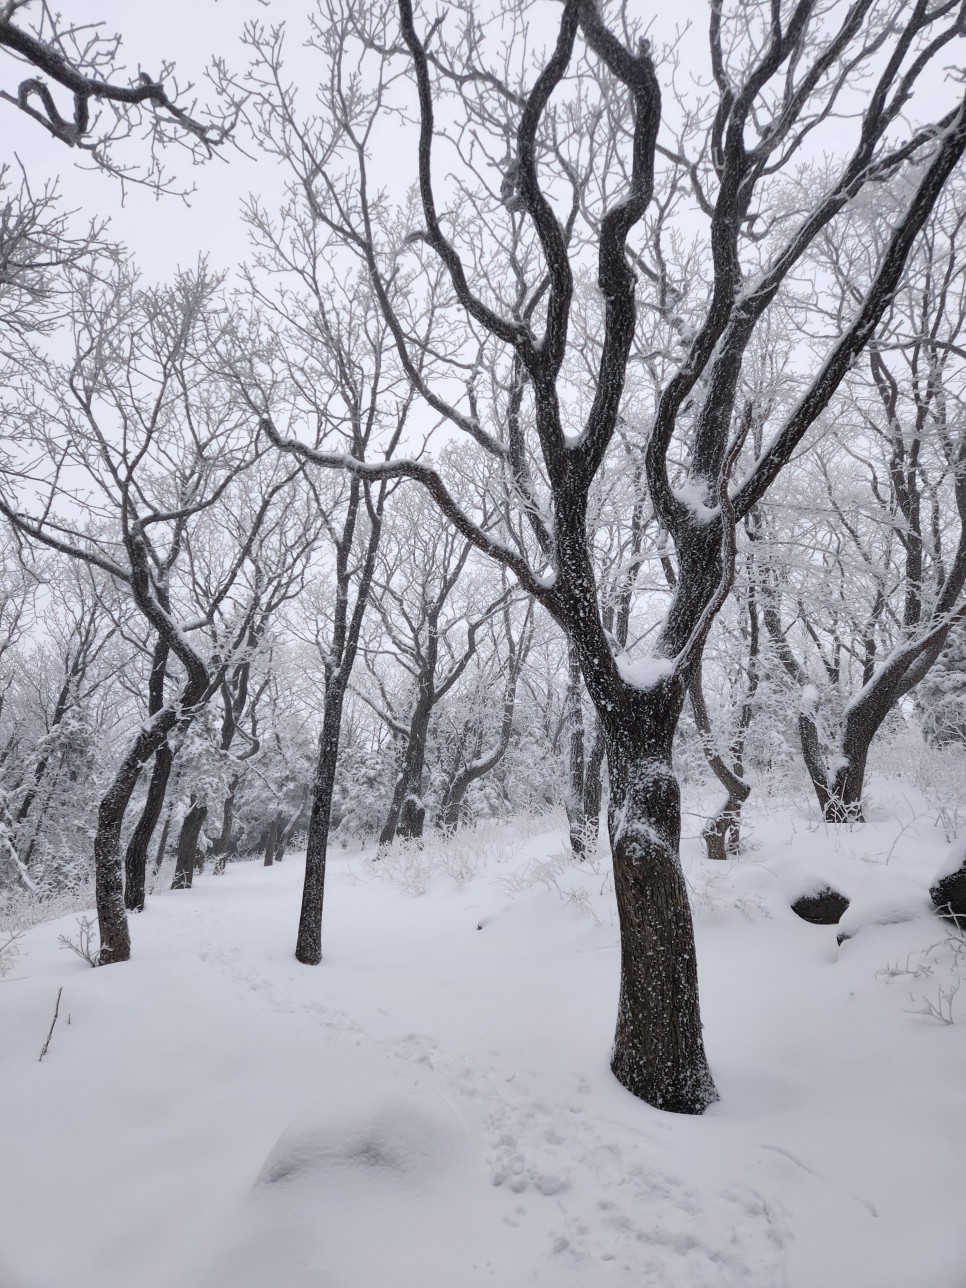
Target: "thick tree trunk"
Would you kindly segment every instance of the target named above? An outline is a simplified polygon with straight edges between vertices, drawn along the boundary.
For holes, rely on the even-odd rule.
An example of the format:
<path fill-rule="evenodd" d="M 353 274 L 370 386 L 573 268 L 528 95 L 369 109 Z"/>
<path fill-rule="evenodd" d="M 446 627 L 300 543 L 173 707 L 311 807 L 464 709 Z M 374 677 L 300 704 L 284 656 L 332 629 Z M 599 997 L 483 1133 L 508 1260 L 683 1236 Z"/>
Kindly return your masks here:
<path fill-rule="evenodd" d="M 840 761 L 831 780 L 824 812 L 825 821 L 835 823 L 860 823 L 865 821 L 862 801 L 866 763 L 866 756 L 862 755 L 859 760 Z"/>
<path fill-rule="evenodd" d="M 830 773 L 822 754 L 819 735 L 814 719 L 807 712 L 799 715 L 799 729 L 804 761 L 824 820 L 830 823 L 860 823 L 864 821 L 862 798 L 868 753 L 875 730 L 850 730 L 846 729 L 847 749 L 839 756 Z"/>
<path fill-rule="evenodd" d="M 398 836 L 405 839 L 420 839 L 423 835 L 425 811 L 421 793 L 432 705 L 421 702 L 413 716 L 400 770 L 387 818 L 379 838 L 380 846 L 388 845 Z"/>
<path fill-rule="evenodd" d="M 321 933 L 328 841 L 345 690 L 341 683 L 332 685 L 326 692 L 318 758 L 314 780 L 312 804 L 307 837 L 305 874 L 295 957 L 304 964 L 315 965 L 321 961 Z"/>
<path fill-rule="evenodd" d="M 419 790 L 406 794 L 402 804 L 396 835 L 409 840 L 421 840 L 424 830 L 426 809 L 421 793 Z"/>
<path fill-rule="evenodd" d="M 208 811 L 207 804 L 198 802 L 192 795 L 189 809 L 183 820 L 178 842 L 176 867 L 172 886 L 172 890 L 191 889 L 193 882 L 193 877 L 198 859 L 198 843 Z"/>
<path fill-rule="evenodd" d="M 156 826 L 162 812 L 174 755 L 167 739 L 156 751 L 151 777 L 143 810 L 129 842 L 125 856 L 125 904 L 128 910 L 141 912 L 144 907 L 148 849 Z"/>
<path fill-rule="evenodd" d="M 97 830 L 94 843 L 96 904 L 100 942 L 99 964 L 119 963 L 130 959 L 131 943 L 124 901 L 123 865 L 120 845 L 121 829 L 125 812 L 139 777 L 143 762 L 134 748 L 122 763 L 111 786 L 99 804 Z"/>
<path fill-rule="evenodd" d="M 738 789 L 729 793 L 724 804 L 716 814 L 707 820 L 702 830 L 702 838 L 705 844 L 708 858 L 717 861 L 723 861 L 738 854 L 740 847 L 742 806 L 750 794 L 750 786 L 742 781 Z"/>
<path fill-rule="evenodd" d="M 114 963 L 128 960 L 130 956 L 130 937 L 124 901 L 124 867 L 120 844 L 123 819 L 143 766 L 166 740 L 179 719 L 175 708 L 169 708 L 158 714 L 148 727 L 143 728 L 130 751 L 121 764 L 110 787 L 101 800 L 98 812 L 98 823 L 94 844 L 96 900 L 100 939 L 100 964 Z"/>
<path fill-rule="evenodd" d="M 681 808 L 679 786 L 670 764 L 674 724 L 663 703 L 642 692 L 634 713 L 610 713 L 607 742 L 610 788 L 608 817 L 621 936 L 621 975 L 617 1025 L 611 1068 L 619 1081 L 636 1096 L 665 1111 L 701 1114 L 717 1097 L 702 1041 L 694 934 L 686 887 L 679 857 Z"/>

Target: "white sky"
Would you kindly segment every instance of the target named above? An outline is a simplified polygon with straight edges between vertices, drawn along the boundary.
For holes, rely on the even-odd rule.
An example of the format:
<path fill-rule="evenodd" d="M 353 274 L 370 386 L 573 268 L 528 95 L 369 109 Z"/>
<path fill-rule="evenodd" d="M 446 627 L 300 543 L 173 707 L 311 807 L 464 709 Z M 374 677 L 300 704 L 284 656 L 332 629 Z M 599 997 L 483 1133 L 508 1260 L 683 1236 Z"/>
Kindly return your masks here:
<path fill-rule="evenodd" d="M 109 215 L 114 236 L 130 247 L 149 276 L 164 277 L 180 264 L 192 265 L 200 252 L 209 252 L 214 263 L 225 268 L 246 254 L 245 236 L 237 215 L 240 200 L 259 183 L 259 167 L 235 152 L 192 171 L 176 148 L 168 150 L 166 165 L 198 188 L 189 205 L 170 197 L 157 201 L 147 190 L 129 187 L 123 209 L 119 183 L 107 176 L 79 171 L 84 158 L 47 136 L 43 129 L 7 103 L 0 103 L 0 156 L 9 161 L 16 152 L 33 183 L 59 176 L 66 205 L 88 214 Z M 204 80 L 204 69 L 216 52 L 243 66 L 238 37 L 244 22 L 251 18 L 274 21 L 286 11 L 302 11 L 302 1 L 284 0 L 266 7 L 253 0 L 169 0 L 160 3 L 125 3 L 121 0 L 74 0 L 69 9 L 71 19 L 101 21 L 107 33 L 121 32 L 124 43 L 122 51 L 131 74 L 140 66 L 155 75 L 164 59 L 176 62 L 179 81 L 195 83 L 199 99 L 214 101 Z M 20 69 L 6 56 L 0 64 L 5 89 L 12 90 Z"/>
<path fill-rule="evenodd" d="M 237 212 L 242 199 L 252 190 L 263 196 L 270 210 L 282 188 L 271 163 L 250 161 L 236 152 L 194 170 L 182 168 L 180 172 L 198 188 L 188 205 L 170 197 L 157 202 L 149 192 L 131 187 L 122 209 L 119 184 L 108 177 L 79 171 L 75 162 L 83 159 L 46 135 L 42 128 L 7 103 L 0 102 L 0 161 L 20 157 L 33 184 L 58 176 L 66 204 L 86 215 L 110 215 L 114 237 L 129 247 L 149 279 L 163 279 L 180 265 L 189 266 L 204 252 L 216 268 L 230 268 L 248 255 L 248 243 Z M 163 60 L 175 61 L 180 81 L 193 81 L 202 102 L 207 95 L 204 71 L 214 53 L 223 56 L 232 67 L 241 69 L 248 59 L 238 40 L 244 23 L 255 19 L 267 25 L 303 19 L 312 0 L 154 0 L 72 0 L 67 11 L 71 20 L 102 22 L 106 31 L 123 35 L 125 61 L 132 74 L 138 66 L 155 75 Z M 706 29 L 708 0 L 679 0 L 671 7 L 653 3 L 631 5 L 646 20 L 653 12 L 663 37 L 672 35 L 672 24 L 691 18 L 702 33 Z M 2 86 L 12 93 L 19 78 L 19 67 L 7 56 L 0 59 Z M 560 4 L 548 2 L 535 8 L 546 11 L 548 23 L 556 21 Z M 172 169 L 183 166 L 183 158 L 173 148 L 166 159 Z M 287 51 L 291 65 L 298 63 L 298 44 L 292 40 Z"/>

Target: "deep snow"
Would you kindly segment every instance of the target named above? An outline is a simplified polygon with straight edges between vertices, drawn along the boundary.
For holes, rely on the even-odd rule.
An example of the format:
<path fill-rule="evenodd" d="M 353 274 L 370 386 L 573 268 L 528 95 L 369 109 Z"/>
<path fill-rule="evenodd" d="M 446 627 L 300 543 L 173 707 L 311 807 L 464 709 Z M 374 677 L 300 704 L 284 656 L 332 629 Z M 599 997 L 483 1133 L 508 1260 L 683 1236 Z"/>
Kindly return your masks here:
<path fill-rule="evenodd" d="M 710 865 L 689 841 L 685 861 L 696 919 L 707 1047 L 723 1100 L 699 1120 L 665 1115 L 632 1099 L 606 1067 L 616 999 L 617 936 L 607 862 L 573 863 L 560 833 L 489 828 L 373 863 L 371 852 L 332 857 L 321 967 L 299 967 L 292 956 L 301 874 L 296 856 L 274 869 L 239 863 L 222 878 L 202 875 L 193 891 L 156 895 L 133 925 L 134 960 L 95 972 L 58 946 L 58 935 L 76 933 L 74 916 L 34 927 L 0 993 L 0 1284 L 28 1288 L 457 1288 L 488 1283 L 503 1288 L 658 1288 L 961 1288 L 966 1281 L 964 1093 L 966 994 L 951 998 L 953 1025 L 921 1014 L 955 984 L 963 953 L 928 907 L 925 891 L 950 846 L 908 789 L 877 783 L 878 820 L 853 829 L 821 826 L 806 809 L 749 806 L 749 852 L 735 863 Z M 851 899 L 848 942 L 836 946 L 837 928 L 808 925 L 789 911 L 789 899 L 829 880 Z M 45 1061 L 37 1063 L 61 984 L 61 1012 Z"/>

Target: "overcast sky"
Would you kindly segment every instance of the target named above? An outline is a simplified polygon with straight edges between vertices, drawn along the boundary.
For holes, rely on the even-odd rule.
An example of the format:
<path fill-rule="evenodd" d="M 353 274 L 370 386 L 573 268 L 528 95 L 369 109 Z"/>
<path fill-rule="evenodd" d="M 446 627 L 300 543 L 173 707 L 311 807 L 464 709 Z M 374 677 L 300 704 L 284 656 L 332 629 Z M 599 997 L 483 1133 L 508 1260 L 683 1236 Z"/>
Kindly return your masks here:
<path fill-rule="evenodd" d="M 207 253 L 216 267 L 229 268 L 247 255 L 247 239 L 237 213 L 242 200 L 251 190 L 260 193 L 271 209 L 280 194 L 280 179 L 270 164 L 250 161 L 236 152 L 193 170 L 184 167 L 182 157 L 172 149 L 168 160 L 197 190 L 189 206 L 172 198 L 156 201 L 148 192 L 130 187 L 122 210 L 118 183 L 105 175 L 81 173 L 74 164 L 78 157 L 7 103 L 0 102 L 0 134 L 4 161 L 18 155 L 34 183 L 58 176 L 66 202 L 86 214 L 110 215 L 115 237 L 133 250 L 144 272 L 151 278 L 165 278 L 179 265 L 192 265 L 200 253 Z M 70 0 L 70 18 L 103 23 L 106 32 L 122 34 L 126 64 L 132 76 L 139 65 L 155 75 L 164 59 L 175 62 L 180 81 L 193 80 L 202 101 L 206 96 L 205 69 L 214 54 L 222 55 L 232 67 L 242 68 L 248 60 L 238 41 L 245 22 L 255 20 L 268 24 L 302 19 L 311 0 L 165 0 L 161 3 L 134 0 Z M 707 19 L 707 0 L 676 0 L 672 14 L 667 6 L 647 3 L 636 6 L 642 18 L 657 10 L 666 26 L 690 17 L 703 33 Z M 560 4 L 549 0 L 534 5 L 534 21 L 544 20 L 553 32 L 559 19 Z M 6 57 L 0 64 L 4 87 L 12 91 L 18 80 L 18 68 Z M 298 40 L 289 42 L 288 59 L 297 67 Z"/>
<path fill-rule="evenodd" d="M 189 205 L 171 197 L 158 201 L 147 191 L 131 187 L 122 210 L 119 183 L 104 175 L 79 172 L 74 163 L 80 156 L 48 137 L 42 129 L 9 104 L 0 101 L 0 158 L 19 156 L 33 182 L 59 176 L 66 203 L 86 214 L 110 215 L 115 238 L 129 246 L 149 279 L 165 278 L 179 265 L 191 266 L 202 252 L 209 255 L 215 267 L 229 269 L 248 254 L 247 236 L 237 213 L 243 197 L 255 190 L 272 210 L 281 196 L 281 176 L 272 162 L 249 160 L 235 151 L 192 171 L 177 148 L 169 150 L 168 162 L 198 188 Z M 288 21 L 295 27 L 287 45 L 287 68 L 295 78 L 302 64 L 308 78 L 317 73 L 318 59 L 300 53 L 299 29 L 312 0 L 90 0 L 71 0 L 68 12 L 72 19 L 102 22 L 107 33 L 121 32 L 129 76 L 140 67 L 155 75 L 165 59 L 175 63 L 180 82 L 194 81 L 200 100 L 210 99 L 204 71 L 215 53 L 240 71 L 249 61 L 238 39 L 245 23 L 254 19 L 266 24 Z M 706 67 L 708 0 L 675 0 L 673 6 L 651 0 L 631 1 L 631 10 L 646 21 L 652 17 L 658 44 L 673 37 L 675 28 L 690 21 L 693 30 L 681 45 L 684 65 L 678 79 L 683 86 L 689 72 L 701 75 Z M 546 22 L 548 34 L 556 31 L 560 10 L 559 0 L 536 0 L 532 7 L 532 22 Z M 941 108 L 950 88 L 944 77 L 934 77 L 924 96 L 936 91 L 937 103 L 923 104 L 931 113 Z M 10 58 L 0 60 L 4 88 L 14 90 L 19 70 Z M 410 158 L 403 158 L 405 183 L 412 181 Z"/>
<path fill-rule="evenodd" d="M 120 185 L 108 176 L 82 173 L 75 163 L 84 159 L 54 140 L 9 104 L 0 102 L 0 134 L 5 161 L 14 153 L 21 159 L 33 183 L 58 176 L 66 203 L 88 214 L 110 215 L 115 237 L 129 245 L 149 276 L 165 276 L 179 264 L 192 264 L 202 251 L 224 268 L 245 254 L 246 241 L 236 212 L 243 195 L 260 184 L 259 166 L 234 153 L 193 170 L 175 148 L 170 150 L 166 162 L 178 171 L 184 183 L 198 186 L 189 206 L 171 197 L 158 201 L 146 190 L 130 187 L 122 210 Z M 246 19 L 276 20 L 287 12 L 302 13 L 303 0 L 290 0 L 265 6 L 254 0 L 168 0 L 159 3 L 125 0 L 71 0 L 69 17 L 101 22 L 108 33 L 120 32 L 129 77 L 140 67 L 155 75 L 164 60 L 175 61 L 180 82 L 194 81 L 200 101 L 212 100 L 203 74 L 214 53 L 222 54 L 236 66 L 244 66 L 238 36 Z M 6 57 L 0 65 L 5 89 L 13 89 L 19 69 Z"/>

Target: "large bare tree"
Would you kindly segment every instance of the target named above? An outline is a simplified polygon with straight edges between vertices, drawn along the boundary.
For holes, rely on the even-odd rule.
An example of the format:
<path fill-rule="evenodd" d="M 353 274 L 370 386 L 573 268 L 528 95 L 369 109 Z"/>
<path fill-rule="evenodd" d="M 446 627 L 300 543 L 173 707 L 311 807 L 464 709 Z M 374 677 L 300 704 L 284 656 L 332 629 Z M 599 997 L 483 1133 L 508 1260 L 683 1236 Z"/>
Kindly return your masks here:
<path fill-rule="evenodd" d="M 675 729 L 708 632 L 734 580 L 737 522 L 765 496 L 878 328 L 921 229 L 966 147 L 966 108 L 954 83 L 935 112 L 920 102 L 920 86 L 955 60 L 964 32 L 964 4 L 865 0 L 831 6 L 811 0 L 710 4 L 705 89 L 680 100 L 667 90 L 673 74 L 621 4 L 565 0 L 555 32 L 536 36 L 528 0 L 505 3 L 496 22 L 470 7 L 321 0 L 312 19 L 321 111 L 308 118 L 282 70 L 282 31 L 252 28 L 249 118 L 266 146 L 289 163 L 309 217 L 368 275 L 389 325 L 400 362 L 427 410 L 459 433 L 486 460 L 487 500 L 468 508 L 429 458 L 365 463 L 307 439 L 282 403 L 266 398 L 261 425 L 273 442 L 325 468 L 346 469 L 369 481 L 405 476 L 423 485 L 462 535 L 517 578 L 557 621 L 570 641 L 603 730 L 610 778 L 609 824 L 621 934 L 621 982 L 612 1070 L 625 1087 L 657 1107 L 699 1113 L 717 1096 L 703 1046 L 692 923 L 679 856 L 680 796 L 670 757 Z M 590 489 L 617 439 L 641 299 L 651 301 L 664 320 L 669 361 L 651 406 L 632 420 L 650 499 L 675 564 L 674 590 L 643 651 L 628 654 L 604 627 L 588 519 Z M 745 451 L 753 386 L 745 361 L 757 333 L 800 285 L 796 274 L 808 250 L 865 188 L 903 182 L 907 195 L 860 298 L 844 300 L 838 332 L 806 352 L 799 400 L 765 429 L 761 453 Z M 393 202 L 384 149 L 388 138 L 394 160 L 409 146 L 417 195 Z M 407 302 L 389 288 L 402 260 L 419 268 Z M 822 184 L 801 180 L 801 160 L 825 152 Z M 685 241 L 702 271 L 688 275 L 680 267 Z M 592 274 L 597 293 L 575 291 Z"/>

